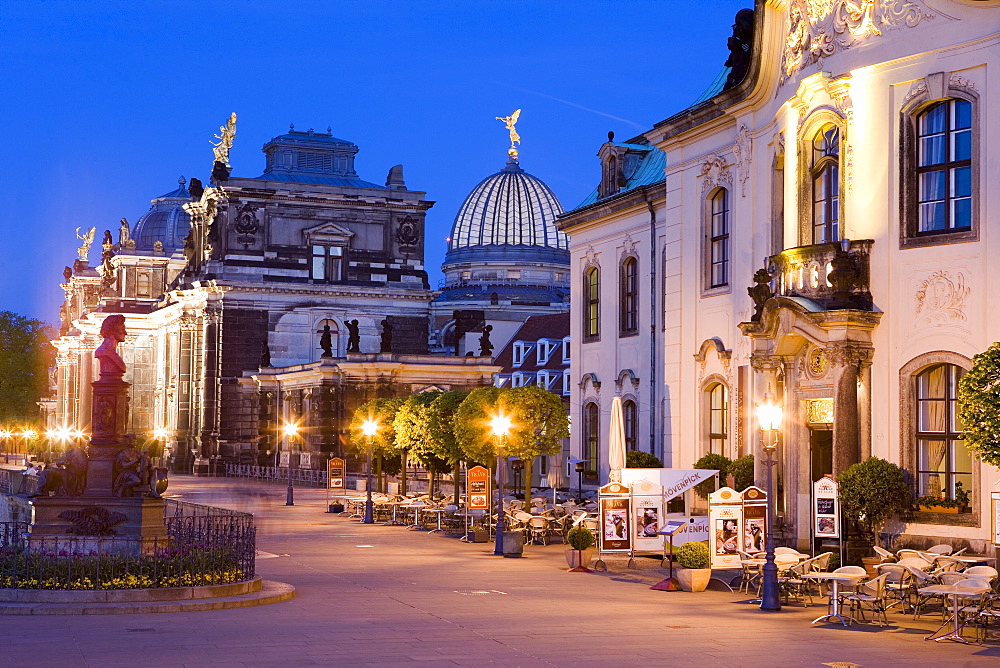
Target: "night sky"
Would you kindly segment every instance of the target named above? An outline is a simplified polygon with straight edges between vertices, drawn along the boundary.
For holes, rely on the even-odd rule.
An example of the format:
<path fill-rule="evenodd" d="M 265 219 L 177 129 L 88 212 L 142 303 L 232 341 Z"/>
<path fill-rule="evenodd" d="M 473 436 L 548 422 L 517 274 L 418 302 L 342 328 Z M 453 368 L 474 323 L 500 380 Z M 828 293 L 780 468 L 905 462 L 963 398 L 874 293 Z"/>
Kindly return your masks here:
<path fill-rule="evenodd" d="M 263 143 L 289 129 L 327 131 L 360 146 L 356 167 L 360 178 L 382 184 L 390 167 L 402 163 L 407 186 L 437 203 L 428 214 L 426 265 L 437 288 L 448 234 L 458 207 L 477 182 L 504 167 L 509 137 L 498 117 L 520 108 L 521 167 L 545 181 L 570 210 L 594 188 L 600 175 L 595 153 L 611 129 L 619 140 L 628 139 L 692 103 L 721 70 L 735 12 L 753 2 L 724 0 L 591 1 L 327 0 L 320 2 L 106 2 L 6 0 L 0 4 L 0 124 L 5 168 L 0 180 L 0 308 L 55 323 L 61 298 L 62 269 L 76 258 L 75 228 L 98 228 L 90 260 L 97 265 L 103 229 L 116 231 L 123 216 L 133 223 L 149 208 L 149 200 L 175 189 L 179 175 L 208 182 L 213 158 L 209 141 L 234 110 L 239 118 L 231 160 L 234 176 L 257 177 L 264 169 Z"/>

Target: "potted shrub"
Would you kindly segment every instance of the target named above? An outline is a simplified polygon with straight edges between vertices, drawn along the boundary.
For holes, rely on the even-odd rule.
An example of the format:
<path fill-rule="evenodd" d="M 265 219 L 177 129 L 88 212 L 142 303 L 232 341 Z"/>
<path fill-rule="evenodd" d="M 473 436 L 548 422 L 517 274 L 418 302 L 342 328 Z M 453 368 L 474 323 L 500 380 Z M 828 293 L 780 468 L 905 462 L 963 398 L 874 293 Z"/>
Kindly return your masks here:
<path fill-rule="evenodd" d="M 970 506 L 969 493 L 962 488 L 962 483 L 956 483 L 955 498 L 953 499 L 948 498 L 942 494 L 936 495 L 925 495 L 917 497 L 914 501 L 914 504 L 920 512 L 951 513 L 953 514 L 970 512 Z"/>
<path fill-rule="evenodd" d="M 676 549 L 676 556 L 678 564 L 683 568 L 674 574 L 683 591 L 698 592 L 705 590 L 711 578 L 711 556 L 708 546 L 702 542 L 687 542 Z"/>
<path fill-rule="evenodd" d="M 850 523 L 849 532 L 853 535 L 847 539 L 847 563 L 856 564 L 872 553 L 871 546 L 876 544 L 880 529 L 885 522 L 909 508 L 911 495 L 904 471 L 894 463 L 874 457 L 852 465 L 837 477 L 842 511 Z"/>
<path fill-rule="evenodd" d="M 565 550 L 566 559 L 571 571 L 576 572 L 590 572 L 587 567 L 592 559 L 594 542 L 594 538 L 591 532 L 583 526 L 572 527 L 567 533 L 566 542 L 572 548 Z"/>

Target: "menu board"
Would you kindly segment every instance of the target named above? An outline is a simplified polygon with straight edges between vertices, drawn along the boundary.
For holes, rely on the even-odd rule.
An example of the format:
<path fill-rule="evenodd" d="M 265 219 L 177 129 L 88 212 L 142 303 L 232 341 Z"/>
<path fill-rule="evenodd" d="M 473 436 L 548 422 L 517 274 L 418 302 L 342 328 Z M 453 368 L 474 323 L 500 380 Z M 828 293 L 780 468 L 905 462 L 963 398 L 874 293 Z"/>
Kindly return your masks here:
<path fill-rule="evenodd" d="M 467 508 L 470 510 L 489 510 L 491 504 L 490 483 L 490 476 L 489 471 L 484 467 L 478 465 L 467 470 Z"/>
<path fill-rule="evenodd" d="M 329 472 L 328 477 L 328 481 L 329 489 L 344 489 L 344 483 L 345 460 L 341 458 L 331 458 L 328 463 Z"/>
<path fill-rule="evenodd" d="M 1000 546 L 1000 492 L 991 492 L 992 518 L 992 541 L 995 545 Z"/>
<path fill-rule="evenodd" d="M 836 538 L 840 536 L 839 500 L 838 495 L 838 484 L 831 476 L 825 476 L 814 482 L 813 490 L 813 528 L 815 537 L 823 537 Z"/>
<path fill-rule="evenodd" d="M 629 552 L 632 548 L 630 488 L 618 483 L 614 482 L 599 488 L 600 531 L 599 552 Z"/>

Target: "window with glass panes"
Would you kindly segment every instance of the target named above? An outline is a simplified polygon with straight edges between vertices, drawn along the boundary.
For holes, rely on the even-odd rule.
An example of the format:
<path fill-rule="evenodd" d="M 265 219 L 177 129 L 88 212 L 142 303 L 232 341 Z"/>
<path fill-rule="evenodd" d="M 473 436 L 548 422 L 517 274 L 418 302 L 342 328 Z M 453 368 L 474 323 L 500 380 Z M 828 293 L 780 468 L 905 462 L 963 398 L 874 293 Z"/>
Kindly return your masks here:
<path fill-rule="evenodd" d="M 639 296 L 637 262 L 635 258 L 629 257 L 622 263 L 621 274 L 620 333 L 624 335 L 636 334 L 638 330 L 638 300 Z"/>
<path fill-rule="evenodd" d="M 622 403 L 624 435 L 626 451 L 633 451 L 638 449 L 638 412 L 636 403 L 631 400 L 626 400 Z"/>
<path fill-rule="evenodd" d="M 340 246 L 332 246 L 312 245 L 311 278 L 315 281 L 342 281 L 344 247 Z"/>
<path fill-rule="evenodd" d="M 935 233 L 952 230 L 970 229 L 972 222 L 972 104 L 966 100 L 954 99 L 941 102 L 929 108 L 918 116 L 918 156 L 916 169 L 918 182 L 918 233 Z"/>
<path fill-rule="evenodd" d="M 728 189 L 719 189 L 711 199 L 710 246 L 710 287 L 720 287 L 728 284 L 728 276 L 730 253 L 730 218 Z"/>
<path fill-rule="evenodd" d="M 938 364 L 927 369 L 916 376 L 916 431 L 919 495 L 929 495 L 952 499 L 960 492 L 971 493 L 973 460 L 962 439 L 962 429 L 958 415 L 958 383 L 965 370 L 951 364 Z"/>
<path fill-rule="evenodd" d="M 584 280 L 585 307 L 584 324 L 584 333 L 585 337 L 599 337 L 600 276 L 599 278 L 599 268 L 593 267 L 585 273 Z"/>
<path fill-rule="evenodd" d="M 726 454 L 726 448 L 728 441 L 728 388 L 721 383 L 716 383 L 707 389 L 708 399 L 709 425 L 709 452 L 716 454 Z"/>
<path fill-rule="evenodd" d="M 600 430 L 599 419 L 599 409 L 596 403 L 591 402 L 584 405 L 584 428 L 583 433 L 584 449 L 583 458 L 585 461 L 585 470 L 597 472 L 598 468 L 599 444 L 599 434 Z"/>
<path fill-rule="evenodd" d="M 816 134 L 813 141 L 811 172 L 812 184 L 812 206 L 813 244 L 832 242 L 840 240 L 839 223 L 839 129 L 833 125 L 827 125 Z"/>

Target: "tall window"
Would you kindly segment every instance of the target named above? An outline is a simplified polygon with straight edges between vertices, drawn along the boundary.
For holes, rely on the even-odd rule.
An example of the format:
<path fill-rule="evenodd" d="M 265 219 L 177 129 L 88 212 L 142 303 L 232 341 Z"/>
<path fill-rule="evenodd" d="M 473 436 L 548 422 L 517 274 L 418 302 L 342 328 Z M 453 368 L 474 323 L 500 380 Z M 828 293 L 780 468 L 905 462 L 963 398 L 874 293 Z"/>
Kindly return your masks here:
<path fill-rule="evenodd" d="M 813 214 L 813 243 L 818 244 L 840 240 L 839 219 L 839 129 L 833 125 L 826 125 L 814 136 L 811 167 Z"/>
<path fill-rule="evenodd" d="M 721 383 L 716 383 L 707 388 L 708 428 L 708 452 L 725 455 L 728 442 L 728 416 L 729 412 L 728 399 L 728 388 Z"/>
<path fill-rule="evenodd" d="M 631 400 L 625 400 L 622 405 L 623 415 L 623 422 L 626 451 L 633 451 L 638 449 L 638 412 L 636 403 Z"/>
<path fill-rule="evenodd" d="M 585 273 L 584 280 L 585 313 L 584 316 L 584 337 L 597 338 L 600 333 L 599 323 L 600 305 L 600 282 L 599 269 L 596 267 L 592 267 Z"/>
<path fill-rule="evenodd" d="M 342 281 L 342 271 L 344 248 L 340 246 L 332 246 L 312 245 L 312 252 L 311 277 L 314 281 Z"/>
<path fill-rule="evenodd" d="M 710 287 L 719 287 L 729 284 L 730 237 L 730 217 L 728 189 L 719 189 L 711 199 L 710 246 Z"/>
<path fill-rule="evenodd" d="M 927 369 L 916 376 L 916 426 L 918 477 L 918 494 L 931 495 L 952 499 L 972 492 L 972 458 L 962 439 L 962 428 L 958 417 L 957 384 L 964 372 L 960 367 L 950 364 L 938 364 Z"/>
<path fill-rule="evenodd" d="M 918 116 L 918 156 L 916 169 L 918 182 L 918 234 L 972 228 L 972 104 L 966 100 L 954 99 L 937 103 Z"/>
<path fill-rule="evenodd" d="M 590 402 L 584 406 L 584 417 L 583 443 L 584 449 L 583 458 L 585 461 L 585 470 L 590 471 L 598 471 L 599 441 L 599 433 L 600 429 L 599 418 L 599 409 L 596 403 Z"/>
<path fill-rule="evenodd" d="M 638 303 L 639 299 L 638 286 L 638 263 L 635 258 L 629 257 L 622 264 L 621 268 L 620 299 L 620 335 L 633 335 L 638 333 Z"/>

